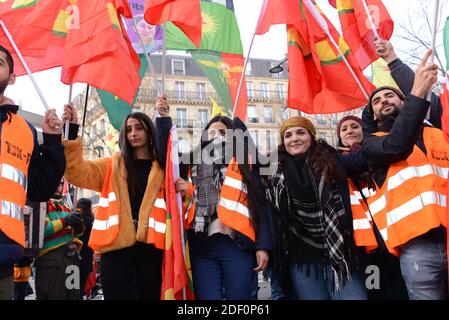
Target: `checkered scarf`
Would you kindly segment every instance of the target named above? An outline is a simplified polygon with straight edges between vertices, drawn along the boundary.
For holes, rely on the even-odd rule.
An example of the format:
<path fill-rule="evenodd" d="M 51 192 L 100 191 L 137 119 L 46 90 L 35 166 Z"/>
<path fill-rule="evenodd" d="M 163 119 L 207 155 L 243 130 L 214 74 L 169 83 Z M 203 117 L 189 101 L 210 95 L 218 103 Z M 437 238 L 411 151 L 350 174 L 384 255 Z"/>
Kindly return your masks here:
<path fill-rule="evenodd" d="M 291 165 L 283 169 L 279 167 L 276 174 L 273 178 L 273 186 L 272 195 L 274 202 L 280 213 L 283 226 L 284 237 L 289 258 L 301 265 L 321 265 L 324 274 L 324 265 L 330 264 L 333 275 L 333 292 L 338 292 L 345 284 L 351 280 L 351 265 L 350 234 L 343 221 L 346 212 L 336 183 L 329 184 L 325 183 L 324 174 L 314 177 L 307 163 L 300 168 L 302 177 L 305 183 L 303 190 L 299 184 L 295 184 L 288 180 L 302 181 L 292 171 Z M 298 170 L 293 163 L 294 169 Z"/>

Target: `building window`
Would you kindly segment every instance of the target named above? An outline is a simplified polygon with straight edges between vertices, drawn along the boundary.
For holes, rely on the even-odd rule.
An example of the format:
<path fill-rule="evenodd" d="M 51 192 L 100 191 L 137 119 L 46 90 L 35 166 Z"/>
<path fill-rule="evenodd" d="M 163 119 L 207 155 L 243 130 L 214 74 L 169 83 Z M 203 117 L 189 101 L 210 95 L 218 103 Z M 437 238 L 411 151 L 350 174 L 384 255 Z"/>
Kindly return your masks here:
<path fill-rule="evenodd" d="M 258 123 L 258 119 L 256 107 L 254 106 L 248 106 L 248 113 L 247 118 L 248 116 L 248 122 L 251 123 Z"/>
<path fill-rule="evenodd" d="M 264 113 L 265 123 L 274 123 L 273 112 L 273 110 L 271 106 L 264 106 Z"/>
<path fill-rule="evenodd" d="M 184 87 L 185 89 L 185 83 L 181 81 L 177 81 L 175 82 L 176 90 L 176 98 L 181 99 L 185 99 L 185 92 Z"/>
<path fill-rule="evenodd" d="M 196 91 L 197 99 L 202 100 L 206 99 L 206 87 L 205 83 L 196 83 Z"/>
<path fill-rule="evenodd" d="M 333 125 L 336 125 L 338 121 L 337 120 L 337 116 L 336 114 L 332 114 L 331 117 L 331 121 Z"/>
<path fill-rule="evenodd" d="M 95 124 L 92 125 L 91 134 L 91 139 L 93 142 L 97 141 L 98 137 L 97 132 L 97 125 Z"/>
<path fill-rule="evenodd" d="M 269 90 L 268 83 L 261 83 L 260 88 L 261 88 L 262 98 L 269 98 Z"/>
<path fill-rule="evenodd" d="M 141 106 L 138 105 L 134 105 L 132 109 L 132 112 L 141 112 L 142 110 Z"/>
<path fill-rule="evenodd" d="M 185 61 L 183 60 L 177 60 L 173 59 L 172 61 L 171 59 L 172 74 L 175 75 L 185 75 Z"/>
<path fill-rule="evenodd" d="M 251 76 L 252 74 L 252 67 L 250 59 L 247 64 L 246 70 L 245 71 L 245 75 L 247 76 Z"/>
<path fill-rule="evenodd" d="M 289 117 L 289 109 L 285 106 L 286 107 L 281 107 L 281 117 L 283 121 L 287 120 Z"/>
<path fill-rule="evenodd" d="M 258 146 L 259 148 L 259 135 L 258 131 L 252 130 L 250 130 L 250 135 L 253 141 L 257 148 Z"/>
<path fill-rule="evenodd" d="M 277 84 L 277 88 L 278 98 L 281 99 L 285 99 L 285 85 L 283 84 Z"/>
<path fill-rule="evenodd" d="M 275 139 L 275 135 L 273 131 L 267 131 L 266 134 L 266 152 L 271 152 L 271 151 L 276 149 L 277 145 L 277 141 Z"/>
<path fill-rule="evenodd" d="M 246 83 L 247 87 L 247 94 L 249 98 L 250 98 L 254 97 L 253 84 L 250 82 L 248 82 Z"/>
<path fill-rule="evenodd" d="M 200 109 L 199 112 L 199 126 L 200 128 L 204 128 L 207 125 L 208 121 L 208 111 L 203 109 Z"/>
<path fill-rule="evenodd" d="M 176 115 L 177 125 L 178 128 L 187 128 L 187 113 L 186 109 L 182 108 L 178 108 L 176 111 Z"/>
<path fill-rule="evenodd" d="M 325 125 L 326 123 L 326 121 L 323 115 L 317 114 L 316 117 L 316 121 L 318 125 Z"/>

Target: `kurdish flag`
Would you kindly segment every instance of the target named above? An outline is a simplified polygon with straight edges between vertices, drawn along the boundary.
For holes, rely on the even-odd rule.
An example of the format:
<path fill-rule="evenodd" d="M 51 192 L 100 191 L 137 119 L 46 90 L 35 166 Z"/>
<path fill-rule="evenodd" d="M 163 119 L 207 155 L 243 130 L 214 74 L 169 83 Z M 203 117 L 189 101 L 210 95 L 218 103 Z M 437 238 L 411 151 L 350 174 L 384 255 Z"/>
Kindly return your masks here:
<path fill-rule="evenodd" d="M 234 10 L 234 5 L 232 0 L 202 0 L 201 5 L 202 27 L 202 36 L 200 44 L 198 48 L 177 28 L 171 23 L 167 23 L 166 34 L 166 47 L 170 50 L 185 50 L 192 54 L 193 59 L 209 79 L 223 104 L 226 115 L 231 116 L 233 111 L 233 107 L 236 100 L 240 78 L 243 72 L 244 63 L 243 52 L 239 29 Z M 235 115 L 242 119 L 246 118 L 247 97 L 246 86 L 246 82 L 243 82 L 242 88 Z"/>

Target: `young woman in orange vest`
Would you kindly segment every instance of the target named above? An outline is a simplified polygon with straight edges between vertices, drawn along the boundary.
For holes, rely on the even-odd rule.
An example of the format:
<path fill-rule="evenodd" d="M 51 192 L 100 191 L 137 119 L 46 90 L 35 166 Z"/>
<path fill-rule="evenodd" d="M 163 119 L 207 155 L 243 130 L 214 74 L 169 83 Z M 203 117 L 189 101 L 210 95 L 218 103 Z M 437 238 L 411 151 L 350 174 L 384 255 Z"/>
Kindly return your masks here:
<path fill-rule="evenodd" d="M 271 182 L 270 198 L 277 211 L 281 234 L 281 244 L 276 247 L 285 249 L 281 252 L 284 256 L 283 264 L 279 269 L 282 277 L 290 276 L 290 281 L 283 279 L 282 285 L 292 284 L 296 295 L 299 299 L 335 300 L 342 299 L 367 299 L 364 281 L 364 251 L 354 245 L 352 219 L 347 175 L 362 173 L 365 169 L 364 158 L 359 154 L 340 157 L 337 152 L 324 141 L 317 138 L 317 132 L 310 120 L 303 117 L 293 117 L 284 122 L 281 128 L 281 144 L 279 148 L 279 157 L 278 166 Z"/>
<path fill-rule="evenodd" d="M 105 299 L 160 299 L 163 251 L 165 235 L 165 205 L 162 188 L 164 178 L 165 152 L 168 134 L 172 124 L 169 116 L 169 106 L 165 97 L 159 97 L 155 106 L 161 117 L 156 119 L 156 130 L 150 118 L 145 114 L 140 112 L 132 113 L 126 117 L 119 138 L 120 152 L 115 153 L 111 158 L 102 158 L 92 161 L 84 160 L 82 141 L 77 135 L 78 128 L 76 112 L 71 105 L 66 105 L 63 119 L 71 122 L 69 141 L 65 141 L 65 151 L 67 162 L 66 179 L 76 186 L 101 192 L 99 204 L 88 245 L 96 252 L 101 254 L 101 265 L 102 287 Z"/>
<path fill-rule="evenodd" d="M 195 297 L 200 300 L 235 300 L 252 299 L 256 290 L 257 272 L 264 270 L 268 263 L 268 252 L 271 248 L 271 243 L 263 196 L 263 191 L 258 173 L 258 166 L 244 161 L 240 162 L 233 151 L 233 134 L 239 129 L 238 133 L 248 132 L 245 126 L 238 118 L 233 120 L 223 116 L 213 117 L 205 128 L 201 143 L 192 153 L 190 159 L 190 178 L 194 187 L 193 194 L 188 192 L 188 183 L 180 178 L 176 183 L 177 190 L 185 193 L 192 200 L 188 219 L 190 223 L 189 236 L 190 251 Z"/>
<path fill-rule="evenodd" d="M 354 239 L 357 246 L 365 247 L 368 253 L 368 265 L 378 267 L 380 278 L 378 282 L 378 286 L 369 287 L 367 291 L 369 300 L 401 300 L 408 299 L 407 291 L 400 269 L 399 260 L 388 251 L 378 229 L 374 223 L 366 201 L 367 195 L 375 188 L 368 170 L 361 174 L 348 180 L 350 190 L 351 208 L 353 217 Z M 361 151 L 363 140 L 362 119 L 353 115 L 349 115 L 342 118 L 337 125 L 338 149 L 343 154 Z"/>

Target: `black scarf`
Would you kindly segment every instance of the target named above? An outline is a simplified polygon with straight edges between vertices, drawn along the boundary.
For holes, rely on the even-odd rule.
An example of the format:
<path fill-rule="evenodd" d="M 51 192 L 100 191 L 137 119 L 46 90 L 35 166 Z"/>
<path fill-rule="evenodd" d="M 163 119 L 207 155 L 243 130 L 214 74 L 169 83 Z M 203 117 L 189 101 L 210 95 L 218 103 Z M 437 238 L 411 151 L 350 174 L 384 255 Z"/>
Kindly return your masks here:
<path fill-rule="evenodd" d="M 325 172 L 315 175 L 311 171 L 306 157 L 298 158 L 286 156 L 283 160 L 276 177 L 281 178 L 276 182 L 279 194 L 278 202 L 286 240 L 289 260 L 297 263 L 308 268 L 312 265 L 320 266 L 321 270 L 324 274 L 324 267 L 329 264 L 333 272 L 333 291 L 339 291 L 351 278 L 351 264 L 352 260 L 350 234 L 343 221 L 346 212 L 336 183 L 324 183 Z"/>
<path fill-rule="evenodd" d="M 12 114 L 17 114 L 17 112 L 19 108 L 17 105 L 12 105 L 6 104 L 0 106 L 1 120 L 0 118 L 1 122 L 2 123 L 8 120 L 11 121 L 12 117 Z"/>

